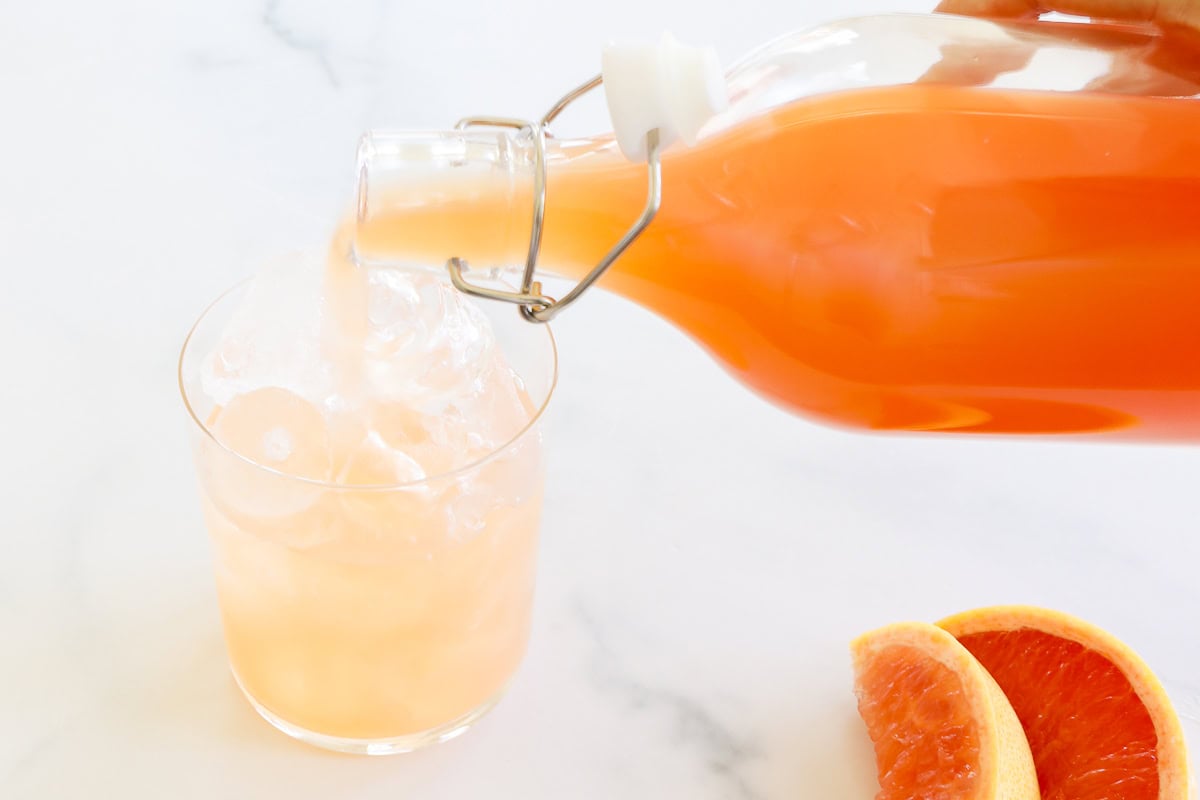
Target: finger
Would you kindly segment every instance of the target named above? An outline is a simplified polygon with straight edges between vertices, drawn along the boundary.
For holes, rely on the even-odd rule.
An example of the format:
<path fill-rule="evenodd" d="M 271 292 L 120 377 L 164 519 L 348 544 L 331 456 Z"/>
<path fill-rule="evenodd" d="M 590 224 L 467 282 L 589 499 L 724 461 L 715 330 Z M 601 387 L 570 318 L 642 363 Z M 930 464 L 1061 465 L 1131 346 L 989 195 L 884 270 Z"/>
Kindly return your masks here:
<path fill-rule="evenodd" d="M 968 86 L 986 86 L 1002 74 L 1017 71 L 1027 66 L 1037 48 L 1024 46 L 1015 41 L 1000 47 L 979 46 L 972 44 L 948 44 L 941 47 L 941 59 L 936 63 L 920 78 L 920 82 L 947 83 Z"/>
<path fill-rule="evenodd" d="M 1028 17 L 1035 17 L 1042 12 L 1040 3 L 1036 0 L 943 0 L 935 9 L 940 12 L 972 16 L 1013 18 Z"/>
<path fill-rule="evenodd" d="M 1195 0 L 1159 0 L 1156 21 L 1161 23 L 1179 25 L 1196 29 L 1200 29 L 1200 3 Z"/>
<path fill-rule="evenodd" d="M 1013 17 L 1034 16 L 1044 12 L 1053 11 L 1102 19 L 1155 22 L 1159 24 L 1200 28 L 1200 2 L 1194 0 L 944 0 L 937 7 L 938 11 L 976 16 Z"/>
<path fill-rule="evenodd" d="M 1050 0 L 1048 10 L 1054 10 L 1096 18 L 1119 20 L 1146 21 L 1169 25 L 1195 26 L 1200 23 L 1200 4 L 1193 0 Z"/>
<path fill-rule="evenodd" d="M 1200 92 L 1200 82 L 1185 77 L 1143 68 L 1110 73 L 1091 82 L 1085 87 L 1087 91 L 1154 97 L 1190 97 Z"/>

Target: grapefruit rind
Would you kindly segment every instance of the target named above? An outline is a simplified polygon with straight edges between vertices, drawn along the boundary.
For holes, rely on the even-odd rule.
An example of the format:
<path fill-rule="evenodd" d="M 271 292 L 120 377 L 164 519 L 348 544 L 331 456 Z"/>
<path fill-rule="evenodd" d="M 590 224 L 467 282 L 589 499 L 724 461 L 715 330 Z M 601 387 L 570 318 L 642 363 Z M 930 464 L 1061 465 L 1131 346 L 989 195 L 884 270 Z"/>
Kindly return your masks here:
<path fill-rule="evenodd" d="M 957 637 L 988 632 L 1002 632 L 1031 629 L 1072 641 L 1098 653 L 1111 662 L 1123 673 L 1154 722 L 1159 769 L 1159 800 L 1192 800 L 1197 794 L 1188 758 L 1182 725 L 1162 684 L 1142 659 L 1127 645 L 1103 629 L 1062 612 L 1031 606 L 1011 605 L 977 609 L 950 616 L 938 622 L 936 626 Z"/>
<path fill-rule="evenodd" d="M 963 645 L 943 629 L 926 623 L 906 622 L 886 626 L 858 637 L 850 644 L 856 675 L 862 675 L 873 660 L 884 657 L 889 647 L 914 650 L 948 668 L 962 680 L 963 698 L 970 704 L 970 716 L 976 723 L 979 745 L 978 785 L 972 797 L 962 800 L 1039 800 L 1035 768 L 1026 738 L 1014 711 L 995 681 Z"/>

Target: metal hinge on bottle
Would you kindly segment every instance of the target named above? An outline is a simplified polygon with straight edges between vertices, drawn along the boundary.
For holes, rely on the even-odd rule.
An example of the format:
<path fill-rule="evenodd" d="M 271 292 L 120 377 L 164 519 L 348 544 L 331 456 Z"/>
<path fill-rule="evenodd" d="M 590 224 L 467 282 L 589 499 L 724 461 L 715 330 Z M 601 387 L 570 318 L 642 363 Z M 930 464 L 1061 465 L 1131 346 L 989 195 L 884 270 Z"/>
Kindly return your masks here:
<path fill-rule="evenodd" d="M 447 260 L 446 266 L 454 286 L 465 293 L 479 297 L 517 304 L 524 318 L 532 322 L 547 322 L 574 302 L 608 270 L 615 261 L 654 219 L 661 205 L 662 190 L 659 129 L 653 129 L 646 134 L 648 177 L 647 199 L 641 214 L 625 234 L 591 270 L 565 295 L 557 300 L 542 293 L 541 284 L 535 277 L 542 236 L 547 191 L 546 156 L 546 139 L 549 135 L 548 126 L 575 100 L 601 85 L 602 77 L 598 75 L 565 95 L 538 121 L 486 116 L 467 117 L 456 123 L 456 129 L 482 126 L 518 129 L 530 136 L 534 144 L 534 178 L 531 235 L 520 290 L 515 292 L 472 284 L 464 275 L 469 265 L 462 259 L 453 256 Z"/>
<path fill-rule="evenodd" d="M 571 304 L 599 279 L 654 219 L 662 203 L 661 149 L 677 139 L 694 145 L 703 126 L 729 104 L 724 75 L 714 49 L 684 45 L 666 33 L 657 44 L 608 45 L 602 55 L 602 73 L 567 93 L 537 122 L 497 117 L 469 117 L 458 122 L 457 129 L 479 126 L 515 128 L 533 138 L 535 161 L 531 236 L 520 291 L 512 292 L 472 284 L 463 276 L 468 264 L 454 256 L 445 264 L 456 288 L 473 295 L 517 304 L 523 316 L 531 322 L 547 322 Z M 548 126 L 575 100 L 604 84 L 616 140 L 623 153 L 633 160 L 645 159 L 648 171 L 648 188 L 644 209 L 624 235 L 567 294 L 558 300 L 544 295 L 535 275 L 541 242 L 547 191 L 546 138 L 550 135 Z"/>

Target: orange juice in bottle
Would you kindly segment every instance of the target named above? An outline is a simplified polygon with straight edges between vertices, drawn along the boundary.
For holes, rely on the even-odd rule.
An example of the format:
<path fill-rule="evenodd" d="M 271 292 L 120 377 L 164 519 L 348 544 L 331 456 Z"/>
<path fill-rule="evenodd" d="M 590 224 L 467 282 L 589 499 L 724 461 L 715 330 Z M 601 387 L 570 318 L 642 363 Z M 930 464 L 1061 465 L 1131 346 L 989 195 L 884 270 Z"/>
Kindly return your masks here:
<path fill-rule="evenodd" d="M 689 333 L 741 381 L 774 402 L 826 423 L 866 430 L 1047 434 L 1190 442 L 1200 437 L 1200 252 L 1200 57 L 1149 29 L 1049 23 L 997 23 L 938 15 L 862 18 L 784 37 L 748 57 L 727 74 L 730 107 L 704 124 L 693 147 L 675 143 L 661 153 L 661 208 L 598 284 L 652 309 Z M 441 134 L 376 133 L 364 140 L 355 248 L 364 262 L 442 262 L 456 255 L 476 269 L 526 260 L 537 153 L 529 131 L 470 129 Z M 547 138 L 545 207 L 538 266 L 572 277 L 582 276 L 624 235 L 647 197 L 647 166 L 624 155 L 611 135 L 584 139 Z"/>

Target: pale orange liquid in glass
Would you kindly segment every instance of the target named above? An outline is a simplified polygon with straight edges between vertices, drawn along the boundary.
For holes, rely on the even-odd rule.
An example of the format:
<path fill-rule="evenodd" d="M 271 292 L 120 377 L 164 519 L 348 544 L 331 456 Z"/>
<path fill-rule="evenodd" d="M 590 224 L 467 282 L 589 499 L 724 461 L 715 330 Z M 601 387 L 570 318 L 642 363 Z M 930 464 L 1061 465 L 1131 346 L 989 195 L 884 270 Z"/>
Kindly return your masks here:
<path fill-rule="evenodd" d="M 335 416 L 280 387 L 246 393 L 213 410 L 207 425 L 224 445 L 254 462 L 274 464 L 281 474 L 271 474 L 200 436 L 197 453 L 205 517 L 213 541 L 219 603 L 231 665 L 241 686 L 268 714 L 305 733 L 355 740 L 387 740 L 444 729 L 485 708 L 503 689 L 521 660 L 528 640 L 542 492 L 541 440 L 535 430 L 496 450 L 471 442 L 475 419 L 452 420 L 437 429 L 454 441 L 436 441 L 401 397 L 387 402 L 367 401 L 359 411 Z M 336 244 L 325 283 L 334 325 L 327 344 L 340 390 L 352 397 L 362 376 L 366 312 L 364 275 L 341 257 L 345 248 Z M 518 434 L 537 412 L 524 388 L 504 373 L 487 388 L 497 410 L 488 423 L 502 432 L 501 441 Z M 408 486 L 388 488 L 404 478 L 391 449 L 411 456 L 433 478 Z M 287 458 L 270 455 L 286 435 Z M 498 453 L 476 467 L 463 467 L 494 451 Z"/>
<path fill-rule="evenodd" d="M 320 508 L 308 509 L 287 522 L 292 531 L 334 526 L 336 542 L 316 548 L 297 547 L 272 537 L 272 525 L 231 517 L 210 497 L 203 505 L 214 548 L 218 593 L 229 659 L 242 687 L 269 712 L 291 724 L 322 735 L 362 740 L 387 739 L 437 729 L 495 699 L 518 667 L 528 641 L 541 493 L 515 507 L 492 512 L 482 532 L 462 542 L 446 536 L 445 523 L 402 508 L 406 498 L 371 497 L 368 493 L 330 492 Z M 360 503 L 360 513 L 378 513 L 396 541 L 384 546 L 341 506 Z"/>
<path fill-rule="evenodd" d="M 664 202 L 659 216 L 600 283 L 658 313 L 690 333 L 738 378 L 775 402 L 831 424 L 876 430 L 1099 434 L 1139 439 L 1200 439 L 1200 101 L 912 85 L 832 94 L 793 103 L 664 157 Z M 645 168 L 601 149 L 551 165 L 542 264 L 574 277 L 588 268 L 622 235 L 645 201 Z M 404 195 L 426 198 L 360 223 L 357 240 L 370 252 L 398 252 L 439 263 L 452 253 L 487 263 L 521 260 L 524 231 L 498 245 L 497 222 L 525 206 L 466 186 L 413 187 Z"/>

